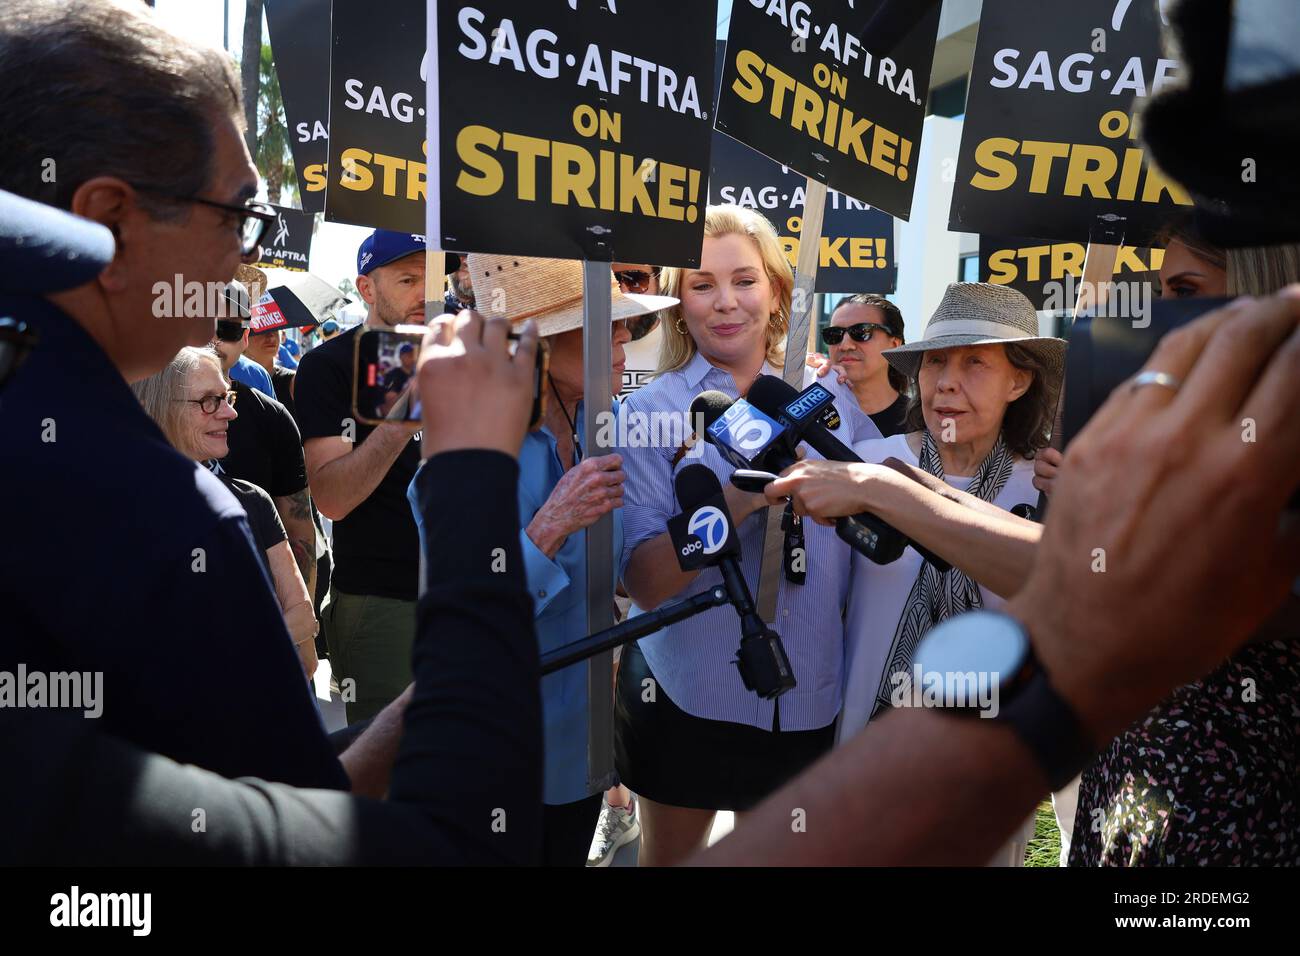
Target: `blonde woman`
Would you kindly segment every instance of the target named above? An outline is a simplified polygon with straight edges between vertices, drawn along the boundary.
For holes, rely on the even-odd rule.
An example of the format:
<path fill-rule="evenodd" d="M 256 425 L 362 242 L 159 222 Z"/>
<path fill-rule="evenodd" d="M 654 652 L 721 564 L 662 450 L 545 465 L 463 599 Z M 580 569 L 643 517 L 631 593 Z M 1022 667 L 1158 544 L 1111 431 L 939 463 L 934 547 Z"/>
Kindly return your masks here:
<path fill-rule="evenodd" d="M 186 347 L 160 372 L 131 386 L 146 412 L 154 419 L 170 443 L 182 454 L 195 461 L 214 464 L 228 454 L 228 423 L 237 417 L 229 381 L 223 376 L 220 356 L 210 348 Z M 285 530 L 269 494 L 254 484 L 224 476 L 217 467 L 212 469 L 247 512 L 251 531 L 307 676 L 312 677 L 318 663 L 314 642 L 317 624 L 308 592 L 289 545 Z"/>
<path fill-rule="evenodd" d="M 747 811 L 831 747 L 841 699 L 844 609 L 849 585 L 849 551 L 829 527 L 804 525 L 808 573 L 803 585 L 780 579 L 774 625 L 783 638 L 798 685 L 776 701 L 761 699 L 745 688 L 733 663 L 741 634 L 733 608 L 717 608 L 671 626 L 624 649 L 616 695 L 616 761 L 621 780 L 640 797 L 642 835 L 638 861 L 643 865 L 674 864 L 705 844 L 717 810 Z M 663 344 L 656 378 L 623 403 L 630 412 L 685 414 L 698 393 L 712 389 L 743 397 L 759 374 L 781 375 L 794 278 L 771 225 L 756 211 L 727 205 L 708 207 L 699 268 L 663 270 L 660 290 L 680 303 L 662 312 Z M 751 591 L 757 593 L 766 500 L 730 487 L 731 466 L 709 445 L 685 457 L 677 447 L 629 447 L 622 449 L 626 475 L 621 578 L 636 607 L 647 610 L 702 591 L 722 580 L 716 568 L 687 574 L 679 570 L 665 525 L 679 510 L 673 491 L 674 473 L 685 464 L 701 461 L 719 476 L 743 550 L 742 570 Z M 836 405 L 844 422 L 841 434 L 846 442 L 880 435 L 846 390 L 838 386 Z"/>

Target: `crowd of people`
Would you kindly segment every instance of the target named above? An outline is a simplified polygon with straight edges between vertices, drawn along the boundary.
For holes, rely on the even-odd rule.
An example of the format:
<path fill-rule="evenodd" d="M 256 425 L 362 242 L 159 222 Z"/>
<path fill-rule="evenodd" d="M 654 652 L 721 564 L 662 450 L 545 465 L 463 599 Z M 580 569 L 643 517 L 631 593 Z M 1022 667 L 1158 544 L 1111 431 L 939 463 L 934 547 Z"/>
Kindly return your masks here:
<path fill-rule="evenodd" d="M 164 33 L 148 12 L 94 0 L 70 8 L 37 1 L 0 24 L 0 126 L 27 132 L 0 161 L 5 211 L 70 250 L 66 269 L 5 273 L 0 312 L 31 324 L 40 340 L 0 393 L 0 479 L 10 542 L 0 552 L 6 614 L 0 668 L 104 673 L 103 718 L 0 709 L 0 750 L 38 769 L 0 797 L 0 818 L 12 821 L 0 858 L 24 862 L 518 863 L 602 867 L 636 839 L 639 864 L 1021 863 L 1037 804 L 1053 790 L 1065 861 L 1073 865 L 1219 865 L 1299 863 L 1300 531 L 1287 504 L 1300 482 L 1300 435 L 1289 417 L 1300 391 L 1300 246 L 1215 249 L 1186 221 L 1169 226 L 1160 294 L 1238 298 L 1163 338 L 1141 374 L 1116 390 L 1064 453 L 1049 447 L 1068 354 L 1021 292 L 987 283 L 953 283 L 912 342 L 896 304 L 866 292 L 840 300 L 823 331 L 826 355 L 787 344 L 795 278 L 771 223 L 751 208 L 708 206 L 698 267 L 611 264 L 611 395 L 621 391 L 627 346 L 658 329 L 661 350 L 652 382 L 613 401 L 612 416 L 683 416 L 705 390 L 736 400 L 792 362 L 832 394 L 840 438 L 862 460 L 832 463 L 811 449 L 760 493 L 732 485 L 733 462 L 702 436 L 588 446 L 581 262 L 469 253 L 451 257 L 445 300 L 427 303 L 425 238 L 376 228 L 358 248 L 356 285 L 368 318 L 345 332 L 331 319 L 293 355 L 280 332 L 251 332 L 249 308 L 267 282 L 254 266 L 266 222 L 237 212 L 259 183 L 242 137 L 240 84 L 227 57 Z M 683 619 L 620 649 L 609 707 L 596 707 L 585 661 L 541 677 L 538 657 L 586 635 L 588 530 L 608 516 L 616 551 L 607 586 L 625 617 L 653 611 L 719 586 L 720 569 L 682 570 L 667 523 L 681 511 L 674 479 L 692 463 L 717 475 L 741 550 L 740 573 L 782 638 L 796 685 L 775 699 L 754 694 L 734 665 L 740 628 L 729 604 Z M 905 705 L 909 674 L 941 639 L 975 657 L 1000 640 L 1021 648 L 999 721 Z M 380 424 L 359 422 L 355 406 L 356 336 L 405 324 L 427 325 L 423 348 L 397 353 Z M 216 311 L 158 320 L 150 307 L 156 284 L 175 275 L 241 290 Z M 873 513 L 919 545 L 886 565 L 869 560 L 836 535 L 836 518 Z M 591 779 L 589 720 L 610 715 L 617 781 Z M 350 726 L 327 736 L 311 680 L 325 658 Z M 43 202 L 112 232 L 111 254 L 96 262 L 69 219 L 15 197 Z M 785 562 L 766 584 L 760 571 L 772 511 L 784 511 Z M 59 109 L 36 109 L 28 98 L 34 82 L 55 86 Z M 735 833 L 708 849 L 717 812 L 735 812 Z M 61 157 L 57 182 L 42 183 L 39 162 L 51 150 Z M 537 388 L 545 393 L 540 424 L 527 428 Z M 193 831 L 193 806 L 223 824 Z"/>

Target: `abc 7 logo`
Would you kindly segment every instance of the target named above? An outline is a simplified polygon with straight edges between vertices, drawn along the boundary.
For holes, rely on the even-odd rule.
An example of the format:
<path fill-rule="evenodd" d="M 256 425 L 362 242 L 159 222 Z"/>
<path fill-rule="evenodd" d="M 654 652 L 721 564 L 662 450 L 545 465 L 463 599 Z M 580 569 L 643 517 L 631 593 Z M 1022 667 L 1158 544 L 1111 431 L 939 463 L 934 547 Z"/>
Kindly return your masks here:
<path fill-rule="evenodd" d="M 688 523 L 688 533 L 696 538 L 681 549 L 681 553 L 684 557 L 702 549 L 704 555 L 714 554 L 722 548 L 727 538 L 727 519 L 717 507 L 706 506 L 694 512 Z"/>

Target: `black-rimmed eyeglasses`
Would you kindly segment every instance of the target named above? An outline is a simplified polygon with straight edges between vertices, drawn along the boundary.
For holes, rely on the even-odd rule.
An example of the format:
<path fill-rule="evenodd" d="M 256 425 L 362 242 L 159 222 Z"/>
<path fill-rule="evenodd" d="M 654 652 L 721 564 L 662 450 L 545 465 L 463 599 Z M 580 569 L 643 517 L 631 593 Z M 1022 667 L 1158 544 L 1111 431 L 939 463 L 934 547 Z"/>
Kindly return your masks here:
<path fill-rule="evenodd" d="M 205 415 L 214 415 L 223 402 L 230 405 L 233 409 L 238 393 L 232 389 L 222 394 L 212 394 L 205 396 L 201 399 L 173 399 L 175 400 L 198 405 Z"/>
<path fill-rule="evenodd" d="M 822 330 L 822 335 L 827 345 L 840 345 L 846 333 L 856 342 L 865 342 L 869 340 L 874 330 L 878 329 L 888 335 L 893 335 L 887 327 L 874 323 L 859 323 L 846 327 L 829 326 Z"/>
<path fill-rule="evenodd" d="M 175 195 L 147 187 L 131 184 L 135 190 L 175 202 L 202 204 L 239 217 L 237 221 L 241 244 L 241 255 L 246 257 L 254 253 L 272 223 L 277 222 L 278 214 L 270 205 L 249 199 L 243 206 L 231 205 L 200 197 Z"/>

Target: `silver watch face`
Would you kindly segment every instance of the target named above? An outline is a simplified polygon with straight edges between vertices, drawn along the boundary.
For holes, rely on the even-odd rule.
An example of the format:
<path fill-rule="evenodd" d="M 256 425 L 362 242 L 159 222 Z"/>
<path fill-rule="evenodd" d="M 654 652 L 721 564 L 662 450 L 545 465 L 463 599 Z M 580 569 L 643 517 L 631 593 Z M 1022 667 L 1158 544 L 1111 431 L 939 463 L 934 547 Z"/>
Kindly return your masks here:
<path fill-rule="evenodd" d="M 913 658 L 913 683 L 919 677 L 924 684 L 946 687 L 950 689 L 971 686 L 994 689 L 1013 678 L 1022 668 L 1030 650 L 1027 636 L 1018 623 L 1006 615 L 976 610 L 948 620 L 928 632 L 920 644 Z"/>

